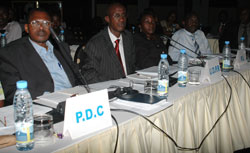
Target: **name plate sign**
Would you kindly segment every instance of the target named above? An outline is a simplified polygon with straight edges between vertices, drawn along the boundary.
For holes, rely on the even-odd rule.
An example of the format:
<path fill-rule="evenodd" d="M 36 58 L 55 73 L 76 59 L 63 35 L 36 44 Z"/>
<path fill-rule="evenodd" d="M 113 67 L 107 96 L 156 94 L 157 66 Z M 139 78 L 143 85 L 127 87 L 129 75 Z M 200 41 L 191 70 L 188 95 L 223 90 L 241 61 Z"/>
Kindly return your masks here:
<path fill-rule="evenodd" d="M 201 73 L 201 77 L 200 81 L 203 82 L 207 82 L 211 83 L 212 81 L 216 81 L 221 79 L 221 70 L 219 62 L 219 58 L 217 57 L 213 58 L 209 60 L 206 60 L 206 64 L 204 68 L 205 69 L 202 69 Z"/>
<path fill-rule="evenodd" d="M 238 50 L 237 53 L 236 57 L 234 61 L 234 69 L 240 69 L 241 66 L 247 63 L 246 54 L 246 50 L 242 49 L 243 50 Z"/>
<path fill-rule="evenodd" d="M 99 91 L 98 91 L 78 96 L 66 99 L 65 114 L 63 133 L 66 134 L 67 130 L 68 132 L 73 140 L 74 139 L 82 136 L 88 134 L 104 129 L 108 127 L 112 126 L 112 122 L 110 109 L 107 89 Z"/>

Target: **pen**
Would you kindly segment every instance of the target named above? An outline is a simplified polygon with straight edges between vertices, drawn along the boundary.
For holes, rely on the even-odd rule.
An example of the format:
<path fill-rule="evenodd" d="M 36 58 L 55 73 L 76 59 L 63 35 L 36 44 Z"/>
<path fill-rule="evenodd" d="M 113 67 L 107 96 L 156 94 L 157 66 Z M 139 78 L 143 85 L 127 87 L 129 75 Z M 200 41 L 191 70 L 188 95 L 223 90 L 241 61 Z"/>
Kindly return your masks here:
<path fill-rule="evenodd" d="M 60 69 L 61 68 L 62 70 L 62 66 L 58 61 L 58 65 Z"/>
<path fill-rule="evenodd" d="M 6 128 L 7 125 L 6 116 L 4 116 L 4 125 Z"/>

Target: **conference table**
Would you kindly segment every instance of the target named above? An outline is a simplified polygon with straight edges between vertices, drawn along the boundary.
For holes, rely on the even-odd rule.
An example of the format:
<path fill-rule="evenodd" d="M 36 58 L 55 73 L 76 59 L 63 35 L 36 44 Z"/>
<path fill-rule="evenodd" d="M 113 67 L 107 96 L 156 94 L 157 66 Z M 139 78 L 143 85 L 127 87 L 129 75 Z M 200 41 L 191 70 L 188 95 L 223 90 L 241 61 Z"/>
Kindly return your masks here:
<path fill-rule="evenodd" d="M 167 101 L 161 102 L 161 107 L 156 108 L 157 111 L 140 111 L 138 107 L 134 108 L 127 105 L 120 105 L 110 102 L 111 109 L 126 109 L 132 111 L 138 110 L 137 113 L 141 113 L 170 136 L 168 137 L 139 115 L 124 111 L 112 111 L 112 113 L 119 123 L 119 135 L 116 153 L 177 153 L 189 152 L 210 153 L 232 153 L 236 150 L 250 147 L 250 90 L 248 85 L 239 74 L 232 72 L 227 72 L 222 74 L 228 79 L 228 83 L 222 76 L 220 80 L 209 82 L 204 82 L 199 85 L 189 85 L 185 88 L 180 87 L 176 84 L 169 89 L 169 95 Z M 109 153 L 114 152 L 117 130 L 115 123 L 113 121 L 113 126 L 94 133 L 89 134 L 73 140 L 68 136 L 64 136 L 63 139 L 55 139 L 55 142 L 46 146 L 37 146 L 32 150 L 27 152 L 46 152 L 69 153 L 77 152 L 86 153 Z M 238 70 L 244 77 L 249 84 L 250 81 L 250 64 L 248 63 Z M 118 80 L 114 80 L 103 83 L 99 83 L 99 87 L 105 88 L 106 86 L 114 84 L 122 84 L 126 87 L 126 81 Z M 53 126 L 56 132 L 62 132 L 63 128 L 63 122 L 59 122 Z M 18 152 L 14 146 L 0 149 L 0 152 Z M 190 151 L 186 149 L 179 149 L 176 145 L 185 148 L 197 148 L 202 143 L 199 149 Z M 95 84 L 89 88 L 96 88 Z M 136 86 L 139 90 L 140 85 Z"/>

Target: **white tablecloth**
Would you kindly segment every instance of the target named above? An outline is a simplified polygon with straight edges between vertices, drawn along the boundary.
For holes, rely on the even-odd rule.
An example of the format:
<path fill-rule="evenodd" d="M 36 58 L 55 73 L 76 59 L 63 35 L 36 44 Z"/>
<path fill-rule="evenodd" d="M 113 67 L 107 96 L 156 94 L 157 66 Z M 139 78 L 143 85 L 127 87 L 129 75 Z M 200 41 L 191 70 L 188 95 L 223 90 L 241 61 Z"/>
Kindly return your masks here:
<path fill-rule="evenodd" d="M 209 131 L 226 108 L 230 95 L 230 89 L 225 80 L 209 85 L 203 85 L 184 88 L 180 88 L 176 86 L 170 89 L 170 98 L 172 99 L 173 105 L 149 117 L 149 119 L 171 136 L 179 146 L 191 148 L 198 147 L 205 136 Z M 227 112 L 221 118 L 218 123 L 206 139 L 198 152 L 201 153 L 232 153 L 236 150 L 250 147 L 250 90 L 248 86 L 240 76 L 234 72 L 226 73 L 229 82 L 232 88 L 231 100 Z M 133 114 L 122 112 L 112 112 L 119 122 L 119 140 L 117 153 L 156 153 L 160 152 L 179 153 L 186 152 L 178 149 L 173 142 L 163 134 L 157 130 L 148 122 L 142 118 Z M 115 125 L 111 128 L 74 140 L 67 137 L 61 140 L 58 139 L 55 143 L 45 147 L 36 147 L 30 152 L 52 152 L 69 153 L 73 152 L 92 153 L 108 153 L 113 152 L 115 144 L 117 130 Z M 241 72 L 248 82 L 250 82 L 250 70 L 242 70 Z M 16 152 L 15 146 L 1 149 L 0 152 Z M 56 130 L 62 130 L 62 123 L 55 125 Z M 197 151 L 188 151 L 194 153 Z"/>

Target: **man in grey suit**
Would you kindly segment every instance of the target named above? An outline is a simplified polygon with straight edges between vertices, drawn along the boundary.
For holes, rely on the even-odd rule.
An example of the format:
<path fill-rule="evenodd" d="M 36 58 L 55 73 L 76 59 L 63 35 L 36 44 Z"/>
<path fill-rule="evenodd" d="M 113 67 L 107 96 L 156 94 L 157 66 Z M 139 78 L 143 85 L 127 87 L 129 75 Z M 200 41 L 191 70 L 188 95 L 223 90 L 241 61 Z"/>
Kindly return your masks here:
<path fill-rule="evenodd" d="M 80 65 L 82 65 L 81 71 L 83 76 L 84 76 L 88 83 L 93 83 L 122 78 L 129 74 L 133 73 L 135 69 L 135 48 L 132 35 L 129 31 L 125 30 L 127 16 L 125 7 L 119 3 L 113 3 L 108 7 L 107 11 L 107 15 L 105 17 L 105 21 L 109 24 L 106 28 L 91 38 L 87 44 L 83 52 L 80 56 Z"/>
<path fill-rule="evenodd" d="M 29 35 L 29 37 L 25 37 L 12 42 L 5 47 L 0 50 L 0 78 L 3 88 L 5 96 L 5 100 L 4 104 L 5 106 L 13 104 L 13 97 L 16 90 L 16 82 L 19 80 L 28 80 L 28 88 L 30 92 L 33 99 L 47 92 L 51 92 L 62 89 L 69 88 L 77 84 L 76 74 L 73 72 L 72 68 L 69 63 L 70 61 L 73 62 L 70 56 L 69 52 L 60 52 L 54 48 L 54 47 L 48 40 L 50 34 L 51 18 L 45 10 L 39 9 L 35 9 L 30 12 L 27 25 L 25 23 L 25 30 Z"/>

